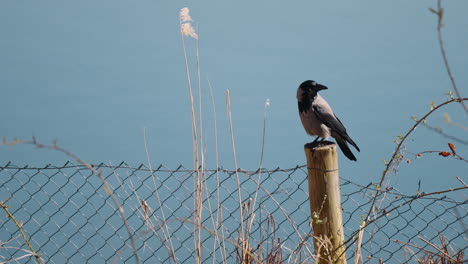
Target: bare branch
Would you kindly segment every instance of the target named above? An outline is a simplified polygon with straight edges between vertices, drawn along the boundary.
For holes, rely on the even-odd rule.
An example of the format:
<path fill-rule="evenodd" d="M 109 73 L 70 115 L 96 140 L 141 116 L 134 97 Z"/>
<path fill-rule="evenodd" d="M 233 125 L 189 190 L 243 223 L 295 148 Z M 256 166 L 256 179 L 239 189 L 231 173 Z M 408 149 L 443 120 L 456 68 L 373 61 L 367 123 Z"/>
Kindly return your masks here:
<path fill-rule="evenodd" d="M 381 214 L 369 221 L 360 226 L 360 228 L 351 235 L 350 236 L 344 243 L 345 245 L 349 243 L 350 241 L 354 239 L 355 235 L 370 225 L 383 217 L 388 215 L 392 212 L 406 205 L 411 203 L 416 200 L 421 199 L 425 197 L 447 193 L 463 190 L 467 190 L 468 186 L 464 184 L 464 186 L 456 188 L 452 188 L 440 191 L 435 191 L 435 192 L 419 194 L 414 196 L 410 199 L 394 207 L 387 210 L 387 209 L 382 210 Z M 351 244 L 347 246 L 351 246 Z"/>
<path fill-rule="evenodd" d="M 442 35 L 443 21 L 444 13 L 444 9 L 442 6 L 442 0 L 438 0 L 437 5 L 437 10 L 430 8 L 429 10 L 433 13 L 437 15 L 438 19 L 437 29 L 439 45 L 446 70 L 451 82 L 453 88 L 458 98 L 459 99 L 463 98 L 462 97 L 458 89 L 453 75 L 448 60 L 445 49 Z M 468 108 L 464 102 L 465 101 L 461 100 L 460 103 L 463 107 L 466 113 L 468 113 Z"/>
<path fill-rule="evenodd" d="M 454 102 L 458 102 L 468 100 L 468 98 L 456 98 L 449 100 L 431 108 L 431 110 L 418 120 L 419 119 L 415 119 L 416 123 L 412 126 L 406 134 L 400 138 L 390 160 L 386 163 L 386 167 L 382 173 L 380 181 L 378 185 L 380 188 L 376 190 L 376 194 L 373 199 L 373 200 L 365 220 L 368 220 L 374 209 L 375 204 L 379 196 L 379 193 L 382 193 L 382 188 L 381 187 L 387 175 L 390 171 L 392 167 L 397 166 L 398 162 L 402 160 L 402 155 L 400 151 L 404 143 L 411 133 L 416 129 L 418 125 L 422 123 L 433 113 L 440 108 L 444 106 Z"/>
<path fill-rule="evenodd" d="M 448 138 L 459 143 L 466 145 L 468 145 L 468 141 L 466 141 L 462 139 L 456 137 L 448 134 L 444 132 L 442 128 L 436 127 L 434 127 L 426 123 L 422 123 L 422 125 L 435 132 L 446 138 Z"/>

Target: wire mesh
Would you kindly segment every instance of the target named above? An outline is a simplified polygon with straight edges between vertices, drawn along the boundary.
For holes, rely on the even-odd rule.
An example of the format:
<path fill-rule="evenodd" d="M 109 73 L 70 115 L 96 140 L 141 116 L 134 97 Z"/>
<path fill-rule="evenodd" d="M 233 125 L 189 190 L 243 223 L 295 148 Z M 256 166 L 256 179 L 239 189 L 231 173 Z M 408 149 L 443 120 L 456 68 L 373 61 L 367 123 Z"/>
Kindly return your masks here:
<path fill-rule="evenodd" d="M 252 223 L 247 231 L 252 251 L 264 261 L 274 252 L 281 253 L 283 262 L 292 263 L 312 262 L 313 244 L 309 223 L 310 215 L 308 199 L 307 172 L 303 165 L 285 169 L 260 169 L 256 171 L 232 170 L 223 169 L 196 171 L 179 166 L 173 170 L 162 165 L 152 170 L 144 165 L 134 167 L 122 163 L 117 165 L 101 164 L 93 166 L 103 175 L 122 206 L 136 242 L 137 253 L 142 263 L 195 263 L 194 238 L 197 234 L 196 221 L 197 179 L 202 179 L 201 252 L 203 263 L 232 263 L 238 260 L 237 247 L 243 223 Z M 134 255 L 129 243 L 129 236 L 115 205 L 103 188 L 103 183 L 85 167 L 68 162 L 60 166 L 49 165 L 42 167 L 17 166 L 9 163 L 0 167 L 0 199 L 21 224 L 31 244 L 46 263 L 97 263 L 134 262 Z M 363 263 L 374 263 L 378 259 L 386 263 L 398 263 L 413 261 L 427 250 L 433 250 L 425 240 L 438 245 L 441 234 L 454 251 L 467 251 L 468 232 L 464 221 L 468 214 L 466 198 L 456 192 L 428 195 L 405 195 L 394 189 L 389 189 L 379 194 L 386 199 L 379 199 L 379 206 L 371 216 L 375 221 L 365 229 L 362 244 Z M 355 258 L 355 241 L 361 224 L 368 212 L 377 189 L 371 182 L 367 187 L 341 178 L 343 217 L 348 261 Z M 11 260 L 15 263 L 29 263 L 33 258 L 21 258 L 27 248 L 14 221 L 7 217 L 0 217 L 0 256 L 4 261 Z M 238 189 L 237 176 L 241 184 Z"/>

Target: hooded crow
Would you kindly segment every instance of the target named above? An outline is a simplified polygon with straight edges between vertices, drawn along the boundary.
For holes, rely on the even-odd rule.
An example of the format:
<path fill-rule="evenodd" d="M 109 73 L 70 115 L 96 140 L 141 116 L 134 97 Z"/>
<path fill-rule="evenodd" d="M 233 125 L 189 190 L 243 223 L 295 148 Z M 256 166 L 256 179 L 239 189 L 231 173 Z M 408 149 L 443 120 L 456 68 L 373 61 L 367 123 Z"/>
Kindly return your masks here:
<path fill-rule="evenodd" d="M 318 91 L 328 89 L 327 87 L 311 80 L 306 80 L 297 88 L 297 96 L 299 113 L 301 121 L 306 132 L 312 136 L 317 136 L 313 143 L 315 143 L 320 137 L 323 140 L 329 138 L 330 136 L 334 138 L 346 157 L 356 162 L 356 158 L 351 151 L 347 143 L 347 142 L 353 146 L 359 151 L 360 150 L 354 141 L 348 135 L 344 126 L 340 120 L 338 119 L 325 99 L 318 94 Z"/>

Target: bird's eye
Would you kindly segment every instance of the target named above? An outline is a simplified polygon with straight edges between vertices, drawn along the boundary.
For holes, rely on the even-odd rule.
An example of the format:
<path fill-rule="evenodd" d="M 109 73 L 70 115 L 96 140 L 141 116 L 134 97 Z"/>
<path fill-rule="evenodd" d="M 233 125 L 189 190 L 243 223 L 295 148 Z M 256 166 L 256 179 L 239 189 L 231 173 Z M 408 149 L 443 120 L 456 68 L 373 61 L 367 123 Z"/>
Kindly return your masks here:
<path fill-rule="evenodd" d="M 312 81 L 312 85 L 315 86 L 318 84 L 314 81 L 313 83 Z"/>

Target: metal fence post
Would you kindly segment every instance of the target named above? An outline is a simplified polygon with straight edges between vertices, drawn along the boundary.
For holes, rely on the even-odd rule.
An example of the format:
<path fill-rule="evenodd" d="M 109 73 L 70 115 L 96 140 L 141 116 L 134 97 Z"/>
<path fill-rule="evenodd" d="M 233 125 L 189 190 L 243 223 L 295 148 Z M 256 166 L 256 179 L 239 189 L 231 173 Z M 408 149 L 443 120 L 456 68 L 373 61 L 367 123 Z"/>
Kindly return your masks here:
<path fill-rule="evenodd" d="M 314 243 L 315 253 L 317 257 L 316 263 L 321 264 L 346 264 L 345 250 L 343 245 L 344 239 L 344 234 L 342 220 L 342 212 L 339 179 L 337 153 L 337 149 L 336 144 L 327 141 L 323 141 L 318 148 L 316 145 L 306 144 L 304 148 L 307 161 L 308 175 L 309 196 L 311 215 L 311 222 L 314 233 Z"/>

